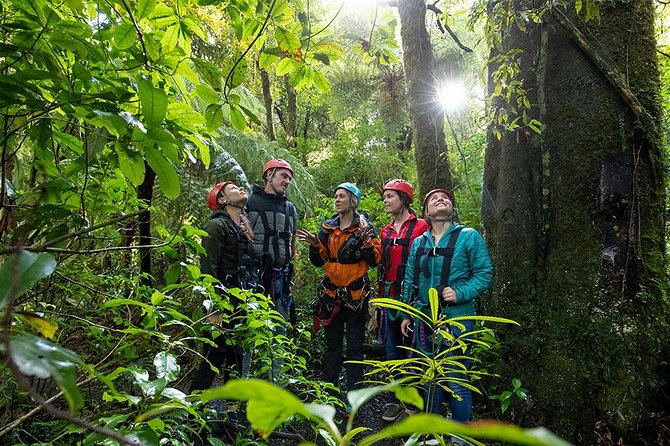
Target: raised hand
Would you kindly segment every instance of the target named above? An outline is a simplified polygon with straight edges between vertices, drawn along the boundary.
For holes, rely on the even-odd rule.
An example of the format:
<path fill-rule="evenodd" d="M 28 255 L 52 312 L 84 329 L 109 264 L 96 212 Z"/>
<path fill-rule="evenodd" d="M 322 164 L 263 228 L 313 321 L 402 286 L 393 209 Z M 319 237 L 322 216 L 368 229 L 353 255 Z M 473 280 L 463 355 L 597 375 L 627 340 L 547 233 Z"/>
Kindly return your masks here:
<path fill-rule="evenodd" d="M 298 229 L 296 233 L 296 240 L 300 242 L 307 242 L 312 246 L 317 247 L 320 243 L 318 238 L 316 234 L 310 232 L 304 229 Z"/>
<path fill-rule="evenodd" d="M 359 233 L 361 242 L 366 243 L 370 241 L 374 233 L 374 229 L 370 226 L 366 226 L 365 228 L 359 229 Z"/>

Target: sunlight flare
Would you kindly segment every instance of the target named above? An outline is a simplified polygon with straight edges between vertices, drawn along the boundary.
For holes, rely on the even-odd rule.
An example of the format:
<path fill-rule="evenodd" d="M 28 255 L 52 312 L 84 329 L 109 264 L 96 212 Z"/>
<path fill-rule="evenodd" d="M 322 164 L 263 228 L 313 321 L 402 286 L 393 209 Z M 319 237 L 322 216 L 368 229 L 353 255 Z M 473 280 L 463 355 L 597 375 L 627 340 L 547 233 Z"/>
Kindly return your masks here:
<path fill-rule="evenodd" d="M 467 99 L 467 94 L 465 85 L 461 82 L 444 82 L 439 88 L 437 94 L 437 98 L 442 107 L 446 111 L 454 111 L 462 107 L 465 103 Z"/>

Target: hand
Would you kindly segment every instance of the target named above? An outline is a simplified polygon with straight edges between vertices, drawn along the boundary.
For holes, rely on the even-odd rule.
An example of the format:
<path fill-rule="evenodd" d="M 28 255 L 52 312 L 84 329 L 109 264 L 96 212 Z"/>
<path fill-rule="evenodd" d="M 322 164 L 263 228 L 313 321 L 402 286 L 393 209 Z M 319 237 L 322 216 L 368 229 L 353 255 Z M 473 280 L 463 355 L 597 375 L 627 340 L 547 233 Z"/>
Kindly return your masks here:
<path fill-rule="evenodd" d="M 370 226 L 365 226 L 367 227 L 358 230 L 359 235 L 362 243 L 368 243 L 371 239 L 374 232 L 374 229 Z"/>
<path fill-rule="evenodd" d="M 401 323 L 401 327 L 400 327 L 402 335 L 406 337 L 410 337 L 409 326 L 411 321 L 408 319 L 403 319 Z"/>
<path fill-rule="evenodd" d="M 320 244 L 319 240 L 316 234 L 315 234 L 303 229 L 298 229 L 296 232 L 296 240 L 302 242 L 308 242 L 311 246 L 316 247 Z"/>
<path fill-rule="evenodd" d="M 456 294 L 454 290 L 450 287 L 445 287 L 442 292 L 443 301 L 449 303 L 456 303 Z"/>

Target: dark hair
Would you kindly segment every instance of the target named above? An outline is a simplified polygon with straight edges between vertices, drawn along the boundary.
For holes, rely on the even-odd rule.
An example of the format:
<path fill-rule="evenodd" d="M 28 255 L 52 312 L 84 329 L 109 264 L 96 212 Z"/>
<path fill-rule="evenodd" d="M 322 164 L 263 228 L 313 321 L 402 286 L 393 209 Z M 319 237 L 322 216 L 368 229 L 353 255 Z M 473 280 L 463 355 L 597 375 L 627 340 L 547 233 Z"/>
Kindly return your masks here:
<path fill-rule="evenodd" d="M 409 209 L 412 202 L 412 200 L 408 193 L 401 191 L 395 190 L 393 191 L 397 192 L 404 206 L 408 208 Z"/>

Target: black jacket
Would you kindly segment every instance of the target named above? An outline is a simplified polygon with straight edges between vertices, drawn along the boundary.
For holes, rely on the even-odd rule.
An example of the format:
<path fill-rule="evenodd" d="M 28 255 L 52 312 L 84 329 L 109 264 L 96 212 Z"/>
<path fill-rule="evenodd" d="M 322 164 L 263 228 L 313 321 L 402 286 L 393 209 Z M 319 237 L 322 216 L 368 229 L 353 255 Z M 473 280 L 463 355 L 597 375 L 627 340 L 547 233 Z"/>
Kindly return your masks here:
<path fill-rule="evenodd" d="M 257 278 L 257 266 L 259 262 L 255 259 L 251 241 L 247 236 L 244 230 L 234 223 L 230 218 L 227 213 L 222 210 L 217 210 L 212 215 L 209 221 L 205 224 L 204 229 L 208 234 L 201 242 L 207 253 L 201 257 L 201 272 L 215 276 L 225 287 L 237 287 L 245 289 L 252 288 Z"/>

